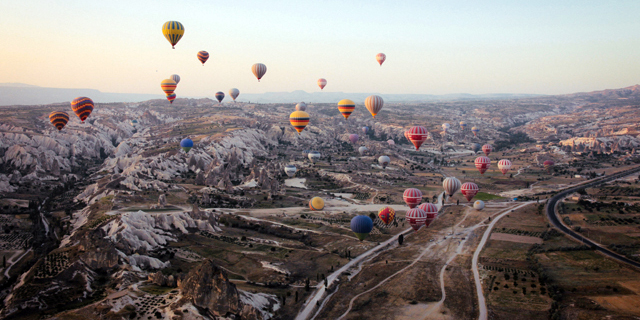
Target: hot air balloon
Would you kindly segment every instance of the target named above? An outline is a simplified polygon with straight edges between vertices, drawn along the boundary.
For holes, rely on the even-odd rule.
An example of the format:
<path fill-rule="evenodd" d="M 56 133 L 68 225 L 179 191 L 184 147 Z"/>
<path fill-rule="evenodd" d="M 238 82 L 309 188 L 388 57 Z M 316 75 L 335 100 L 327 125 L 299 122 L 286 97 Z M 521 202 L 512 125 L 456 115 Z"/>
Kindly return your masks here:
<path fill-rule="evenodd" d="M 374 119 L 377 114 L 378 114 L 383 107 L 384 103 L 383 99 L 380 97 L 376 95 L 371 95 L 365 99 L 365 106 L 370 113 L 371 113 Z"/>
<path fill-rule="evenodd" d="M 419 189 L 413 188 L 409 188 L 404 191 L 403 195 L 403 199 L 407 205 L 411 208 L 414 208 L 421 203 L 423 194 L 422 193 Z"/>
<path fill-rule="evenodd" d="M 511 161 L 506 159 L 503 159 L 498 162 L 498 167 L 499 169 L 503 174 L 504 175 L 509 171 L 512 165 L 512 163 Z"/>
<path fill-rule="evenodd" d="M 312 151 L 308 150 L 303 150 L 303 156 L 306 156 L 304 157 L 308 156 L 308 154 Z"/>
<path fill-rule="evenodd" d="M 448 133 L 448 131 L 450 128 L 450 124 L 448 123 L 443 123 L 442 126 L 443 131 L 446 133 Z"/>
<path fill-rule="evenodd" d="M 409 141 L 413 143 L 417 151 L 419 149 L 422 144 L 426 141 L 429 135 L 428 131 L 424 127 L 420 126 L 415 126 L 413 127 L 407 131 L 405 135 Z"/>
<path fill-rule="evenodd" d="M 309 158 L 311 162 L 315 164 L 321 157 L 321 156 L 320 152 L 316 151 L 310 151 L 308 154 L 308 158 Z"/>
<path fill-rule="evenodd" d="M 476 200 L 473 205 L 474 209 L 475 209 L 479 211 L 483 210 L 485 206 L 484 202 L 481 200 Z"/>
<path fill-rule="evenodd" d="M 188 153 L 194 145 L 193 141 L 191 139 L 187 138 L 181 140 L 180 145 L 185 152 L 186 153 Z"/>
<path fill-rule="evenodd" d="M 290 116 L 290 122 L 291 124 L 296 130 L 299 133 L 305 129 L 309 122 L 309 114 L 303 111 L 294 111 Z"/>
<path fill-rule="evenodd" d="M 363 127 L 361 128 L 363 129 L 361 129 L 364 135 L 368 135 L 367 134 L 369 130 L 369 127 L 365 126 Z"/>
<path fill-rule="evenodd" d="M 475 138 L 476 136 L 477 138 L 477 133 L 479 132 L 479 128 L 478 128 L 474 126 L 474 128 L 473 126 L 471 130 L 473 133 Z"/>
<path fill-rule="evenodd" d="M 464 121 L 461 121 L 459 124 L 461 128 L 462 132 L 463 131 L 466 129 L 467 125 L 468 124 Z"/>
<path fill-rule="evenodd" d="M 324 201 L 322 198 L 318 197 L 315 197 L 311 199 L 309 203 L 309 206 L 312 211 L 318 211 L 323 209 L 324 207 Z"/>
<path fill-rule="evenodd" d="M 168 21 L 163 25 L 162 30 L 163 34 L 167 40 L 171 43 L 173 49 L 175 49 L 175 46 L 184 34 L 184 26 L 180 22 L 176 21 Z"/>
<path fill-rule="evenodd" d="M 130 124 L 133 126 L 139 125 L 137 124 L 139 123 L 138 120 L 134 119 L 130 121 Z"/>
<path fill-rule="evenodd" d="M 395 217 L 395 210 L 390 207 L 384 207 L 378 211 L 378 216 L 382 222 L 386 225 L 388 225 L 394 221 Z"/>
<path fill-rule="evenodd" d="M 380 156 L 378 159 L 378 163 L 384 168 L 382 169 L 386 169 L 386 165 L 387 167 L 389 163 L 390 165 L 390 158 L 387 156 Z"/>
<path fill-rule="evenodd" d="M 461 187 L 461 192 L 466 199 L 470 202 L 473 197 L 477 194 L 479 189 L 478 185 L 472 182 L 465 182 Z"/>
<path fill-rule="evenodd" d="M 474 143 L 472 146 L 472 151 L 473 149 L 474 153 L 476 153 L 482 149 L 482 145 L 478 144 L 479 143 Z"/>
<path fill-rule="evenodd" d="M 236 98 L 238 97 L 240 92 L 239 91 L 237 88 L 233 88 L 229 90 L 229 97 L 230 95 L 235 103 Z"/>
<path fill-rule="evenodd" d="M 176 82 L 170 79 L 166 79 L 161 82 L 161 89 L 164 91 L 166 95 L 172 94 L 176 88 L 177 85 Z"/>
<path fill-rule="evenodd" d="M 479 156 L 481 157 L 477 157 L 474 162 L 475 163 L 475 167 L 478 169 L 481 174 L 484 174 L 490 166 L 491 162 L 489 158 L 485 156 Z"/>
<path fill-rule="evenodd" d="M 173 80 L 176 84 L 176 85 L 179 84 L 180 80 L 180 76 L 176 74 L 174 74 L 170 76 L 169 79 Z"/>
<path fill-rule="evenodd" d="M 391 146 L 395 145 L 395 141 L 391 139 L 390 139 L 386 141 L 388 142 L 387 143 Z"/>
<path fill-rule="evenodd" d="M 59 131 L 63 129 L 65 127 L 69 120 L 69 115 L 65 112 L 59 111 L 55 111 L 51 113 L 50 113 L 49 117 L 50 121 Z"/>
<path fill-rule="evenodd" d="M 359 155 L 364 155 L 364 154 L 368 149 L 368 148 L 364 146 L 360 146 L 362 147 L 359 147 L 358 152 L 361 154 Z"/>
<path fill-rule="evenodd" d="M 376 59 L 380 66 L 382 65 L 382 64 L 386 59 L 386 55 L 383 53 L 379 53 L 376 55 Z"/>
<path fill-rule="evenodd" d="M 295 107 L 296 111 L 306 111 L 306 107 L 307 107 L 306 103 L 302 102 L 299 103 L 295 105 L 297 106 Z"/>
<path fill-rule="evenodd" d="M 352 218 L 351 223 L 351 229 L 355 234 L 357 238 L 362 242 L 373 229 L 373 222 L 371 218 L 367 216 L 363 215 L 359 215 Z"/>
<path fill-rule="evenodd" d="M 345 119 L 348 119 L 350 115 L 351 115 L 355 108 L 355 104 L 352 100 L 346 99 L 342 99 L 338 104 L 338 106 L 339 112 L 343 115 Z"/>
<path fill-rule="evenodd" d="M 78 97 L 71 101 L 71 107 L 74 112 L 80 119 L 83 123 L 89 115 L 90 115 L 94 108 L 94 103 L 90 98 L 86 97 Z"/>
<path fill-rule="evenodd" d="M 284 170 L 288 177 L 293 177 L 297 171 L 297 169 L 295 165 L 290 165 L 292 164 L 285 166 Z"/>
<path fill-rule="evenodd" d="M 482 150 L 485 154 L 487 156 L 490 154 L 493 149 L 493 148 L 490 144 L 486 144 L 482 146 Z"/>
<path fill-rule="evenodd" d="M 326 79 L 322 78 L 320 78 L 317 82 L 318 86 L 322 89 L 321 90 L 325 87 L 327 83 Z"/>
<path fill-rule="evenodd" d="M 172 93 L 166 96 L 166 97 L 168 101 L 169 101 L 171 105 L 172 103 L 176 98 L 178 96 L 174 93 Z"/>
<path fill-rule="evenodd" d="M 206 61 L 207 61 L 209 57 L 209 53 L 206 51 L 199 51 L 197 54 L 197 56 L 198 60 L 202 63 L 203 67 Z"/>
<path fill-rule="evenodd" d="M 350 142 L 353 144 L 357 143 L 358 139 L 359 141 L 359 136 L 356 134 L 350 134 L 349 137 Z"/>
<path fill-rule="evenodd" d="M 262 77 L 263 77 L 267 70 L 267 68 L 264 64 L 260 63 L 257 63 L 252 66 L 252 71 L 258 80 L 259 82 Z"/>
<path fill-rule="evenodd" d="M 421 228 L 425 226 L 426 226 L 427 215 L 425 211 L 419 208 L 412 208 L 406 212 L 406 219 L 414 230 L 417 231 Z"/>
<path fill-rule="evenodd" d="M 438 209 L 434 204 L 430 203 L 422 203 L 418 208 L 422 210 L 426 213 L 426 219 L 425 223 L 426 227 L 430 227 L 429 226 L 436 218 L 438 213 Z"/>
<path fill-rule="evenodd" d="M 215 97 L 219 102 L 220 104 L 223 99 L 224 99 L 225 95 L 223 92 L 217 92 L 216 94 L 215 92 Z"/>
<path fill-rule="evenodd" d="M 444 179 L 443 183 L 443 187 L 447 195 L 452 196 L 459 190 L 461 186 L 461 181 L 454 177 L 448 177 Z"/>
<path fill-rule="evenodd" d="M 543 162 L 543 165 L 545 169 L 546 169 L 549 174 L 551 170 L 555 163 L 553 162 L 555 161 L 547 160 Z"/>

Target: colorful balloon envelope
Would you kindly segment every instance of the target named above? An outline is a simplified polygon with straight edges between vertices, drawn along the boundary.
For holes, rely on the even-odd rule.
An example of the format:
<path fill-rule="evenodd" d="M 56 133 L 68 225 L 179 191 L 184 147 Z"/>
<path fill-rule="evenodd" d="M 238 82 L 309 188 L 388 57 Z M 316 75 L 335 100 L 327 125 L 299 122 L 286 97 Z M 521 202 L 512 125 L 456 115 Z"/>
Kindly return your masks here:
<path fill-rule="evenodd" d="M 355 108 L 355 104 L 352 100 L 346 99 L 342 99 L 338 104 L 338 106 L 339 112 L 343 115 L 345 119 L 348 119 L 350 115 L 351 115 Z"/>
<path fill-rule="evenodd" d="M 473 205 L 474 209 L 478 210 L 479 211 L 483 210 L 485 207 L 485 205 L 483 201 L 481 200 L 476 200 Z"/>
<path fill-rule="evenodd" d="M 450 128 L 450 124 L 448 123 L 444 123 L 442 126 L 443 131 L 446 133 L 447 133 Z"/>
<path fill-rule="evenodd" d="M 395 145 L 395 141 L 391 139 L 390 139 L 386 141 L 388 142 L 387 143 L 391 146 Z"/>
<path fill-rule="evenodd" d="M 498 168 L 502 173 L 504 175 L 510 170 L 512 166 L 512 162 L 511 161 L 506 159 L 503 159 L 498 162 Z"/>
<path fill-rule="evenodd" d="M 59 111 L 55 111 L 51 113 L 50 113 L 49 117 L 50 121 L 59 131 L 63 129 L 65 127 L 69 120 L 69 115 L 65 112 Z"/>
<path fill-rule="evenodd" d="M 235 103 L 236 98 L 238 97 L 240 92 L 239 91 L 237 88 L 233 88 L 229 90 L 229 94 L 232 98 Z"/>
<path fill-rule="evenodd" d="M 352 218 L 350 226 L 351 226 L 351 230 L 355 233 L 356 237 L 361 241 L 363 241 L 373 229 L 373 222 L 370 217 L 363 215 L 359 215 Z"/>
<path fill-rule="evenodd" d="M 178 96 L 174 93 L 172 93 L 166 96 L 168 101 L 169 101 L 171 105 L 172 103 L 176 98 Z"/>
<path fill-rule="evenodd" d="M 481 157 L 477 157 L 474 162 L 475 164 L 475 166 L 481 174 L 483 174 L 489 169 L 491 162 L 489 158 L 485 156 L 479 156 Z"/>
<path fill-rule="evenodd" d="M 174 75 L 171 75 L 169 79 L 173 80 L 176 84 L 176 85 L 179 84 L 180 80 L 180 76 L 176 74 L 172 74 Z"/>
<path fill-rule="evenodd" d="M 380 156 L 378 159 L 379 164 L 384 168 L 382 169 L 386 169 L 386 168 L 390 163 L 390 158 L 387 156 Z"/>
<path fill-rule="evenodd" d="M 301 102 L 297 104 L 296 105 L 295 107 L 296 111 L 306 111 L 307 106 L 306 103 L 302 102 Z"/>
<path fill-rule="evenodd" d="M 414 145 L 417 151 L 418 150 L 422 144 L 426 141 L 429 135 L 428 131 L 424 127 L 420 126 L 414 126 L 407 131 L 406 136 L 409 141 L 414 144 Z"/>
<path fill-rule="evenodd" d="M 202 50 L 197 53 L 197 56 L 198 60 L 202 63 L 203 67 L 206 61 L 207 61 L 209 57 L 209 53 L 206 51 Z"/>
<path fill-rule="evenodd" d="M 473 197 L 478 193 L 479 189 L 478 185 L 472 182 L 465 182 L 461 187 L 461 192 L 466 199 L 470 202 Z"/>
<path fill-rule="evenodd" d="M 378 114 L 383 107 L 384 103 L 383 99 L 379 96 L 375 95 L 371 95 L 365 99 L 365 106 L 370 113 L 371 113 L 374 119 L 377 114 Z"/>
<path fill-rule="evenodd" d="M 475 127 L 472 127 L 471 131 L 473 132 L 474 136 L 478 137 L 477 136 L 478 131 L 479 133 L 479 128 Z"/>
<path fill-rule="evenodd" d="M 461 186 L 461 181 L 454 177 L 448 177 L 443 180 L 443 187 L 447 195 L 452 196 L 459 190 Z"/>
<path fill-rule="evenodd" d="M 380 209 L 378 213 L 378 216 L 382 222 L 386 225 L 388 225 L 394 221 L 395 217 L 395 212 L 393 208 L 389 207 L 385 207 L 381 209 Z"/>
<path fill-rule="evenodd" d="M 310 151 L 307 156 L 309 156 L 308 157 L 312 163 L 316 163 L 321 157 L 321 153 L 317 151 Z"/>
<path fill-rule="evenodd" d="M 367 134 L 369 130 L 369 127 L 365 126 L 363 127 L 361 128 L 363 129 L 361 129 L 364 135 L 368 135 Z"/>
<path fill-rule="evenodd" d="M 425 223 L 426 227 L 430 227 L 429 226 L 436 218 L 438 213 L 438 209 L 434 204 L 430 203 L 422 203 L 418 208 L 422 210 L 426 213 L 426 218 Z"/>
<path fill-rule="evenodd" d="M 554 165 L 555 164 L 554 161 L 548 160 L 547 160 L 543 162 L 543 165 L 545 169 L 549 172 L 551 171 L 551 169 Z"/>
<path fill-rule="evenodd" d="M 417 206 L 421 203 L 423 194 L 422 193 L 419 189 L 413 188 L 409 188 L 404 191 L 403 195 L 403 199 L 407 205 L 411 208 L 415 208 Z"/>
<path fill-rule="evenodd" d="M 365 155 L 364 154 L 368 149 L 368 148 L 364 146 L 360 146 L 362 147 L 359 147 L 358 151 L 361 155 Z"/>
<path fill-rule="evenodd" d="M 381 66 L 386 59 L 386 55 L 383 53 L 379 53 L 376 55 L 376 59 L 380 66 Z"/>
<path fill-rule="evenodd" d="M 309 206 L 312 211 L 316 211 L 323 210 L 325 204 L 323 199 L 319 197 L 315 197 L 311 199 L 309 203 Z"/>
<path fill-rule="evenodd" d="M 409 137 L 409 130 L 405 130 L 407 131 L 404 131 L 404 136 L 410 143 L 411 141 Z"/>
<path fill-rule="evenodd" d="M 187 138 L 181 140 L 180 145 L 180 147 L 187 153 L 191 150 L 194 145 L 193 141 L 191 139 Z"/>
<path fill-rule="evenodd" d="M 262 77 L 263 77 L 267 70 L 267 68 L 264 64 L 260 63 L 257 63 L 252 66 L 252 71 L 258 80 L 259 82 Z"/>
<path fill-rule="evenodd" d="M 285 173 L 290 178 L 294 176 L 297 171 L 297 169 L 295 165 L 286 165 L 284 169 Z"/>
<path fill-rule="evenodd" d="M 175 46 L 182 37 L 185 31 L 184 27 L 180 22 L 176 21 L 166 21 L 162 28 L 163 34 L 167 40 L 171 43 L 173 49 L 175 49 Z"/>
<path fill-rule="evenodd" d="M 325 87 L 327 83 L 326 79 L 322 78 L 320 78 L 317 82 L 318 86 L 322 89 L 321 90 Z"/>
<path fill-rule="evenodd" d="M 218 101 L 220 104 L 223 99 L 224 99 L 225 95 L 223 92 L 217 92 L 216 94 L 215 92 L 215 97 Z"/>
<path fill-rule="evenodd" d="M 485 154 L 486 156 L 490 156 L 489 155 L 493 149 L 493 148 L 490 144 L 486 144 L 482 146 L 482 150 Z"/>
<path fill-rule="evenodd" d="M 309 114 L 303 111 L 294 111 L 294 112 L 290 114 L 290 121 L 291 125 L 295 128 L 298 133 L 302 132 L 308 124 L 309 122 Z"/>
<path fill-rule="evenodd" d="M 349 137 L 350 142 L 354 144 L 359 140 L 359 136 L 356 134 L 350 134 Z"/>
<path fill-rule="evenodd" d="M 176 82 L 170 79 L 166 79 L 161 82 L 161 88 L 165 93 L 167 95 L 172 94 L 175 90 L 177 86 Z"/>
<path fill-rule="evenodd" d="M 71 101 L 71 107 L 74 112 L 79 118 L 83 124 L 86 119 L 92 112 L 94 108 L 94 103 L 90 98 L 86 97 L 78 97 Z"/>
<path fill-rule="evenodd" d="M 421 228 L 425 226 L 426 226 L 427 215 L 425 211 L 419 208 L 413 208 L 409 210 L 408 210 L 406 214 L 406 219 L 414 230 L 417 231 Z"/>
<path fill-rule="evenodd" d="M 461 121 L 459 124 L 462 130 L 466 129 L 467 125 L 468 124 L 464 121 Z"/>

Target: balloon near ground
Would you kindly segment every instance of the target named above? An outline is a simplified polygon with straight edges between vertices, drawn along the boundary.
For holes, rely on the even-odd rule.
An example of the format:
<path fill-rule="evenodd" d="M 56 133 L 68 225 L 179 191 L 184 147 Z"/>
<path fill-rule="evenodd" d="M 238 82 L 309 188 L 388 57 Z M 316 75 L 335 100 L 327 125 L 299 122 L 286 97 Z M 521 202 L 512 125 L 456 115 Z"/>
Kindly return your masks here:
<path fill-rule="evenodd" d="M 466 129 L 467 125 L 468 124 L 464 121 L 461 121 L 459 124 L 463 132 Z"/>
<path fill-rule="evenodd" d="M 404 191 L 403 195 L 403 199 L 407 205 L 411 208 L 414 208 L 421 203 L 423 194 L 422 193 L 419 189 L 413 188 L 409 188 Z"/>
<path fill-rule="evenodd" d="M 90 98 L 86 97 L 78 97 L 71 101 L 71 107 L 75 114 L 78 116 L 83 124 L 86 119 L 92 112 L 94 108 L 94 103 Z"/>
<path fill-rule="evenodd" d="M 474 153 L 476 153 L 482 149 L 482 145 L 477 143 L 474 143 L 472 146 L 472 151 L 473 149 Z"/>
<path fill-rule="evenodd" d="M 419 208 L 413 208 L 409 210 L 408 210 L 406 214 L 406 219 L 414 230 L 417 231 L 421 228 L 426 226 L 426 223 L 427 215 L 425 211 Z"/>
<path fill-rule="evenodd" d="M 473 197 L 478 193 L 479 189 L 478 185 L 472 182 L 465 182 L 461 187 L 461 192 L 468 202 L 470 202 Z"/>
<path fill-rule="evenodd" d="M 346 99 L 344 99 L 338 102 L 338 109 L 345 119 L 348 119 L 350 115 L 351 115 L 355 108 L 355 104 L 352 100 Z"/>
<path fill-rule="evenodd" d="M 376 59 L 380 66 L 383 64 L 386 59 L 386 55 L 383 53 L 379 53 L 376 55 Z"/>
<path fill-rule="evenodd" d="M 326 86 L 327 82 L 327 80 L 323 78 L 320 78 L 317 82 L 318 86 L 322 89 L 321 90 Z"/>
<path fill-rule="evenodd" d="M 352 218 L 350 225 L 351 229 L 359 240 L 363 241 L 373 229 L 373 222 L 371 218 L 367 216 L 363 215 L 359 215 Z"/>
<path fill-rule="evenodd" d="M 419 150 L 420 146 L 426 141 L 429 135 L 428 131 L 424 127 L 420 126 L 415 126 L 411 128 L 405 133 L 406 138 L 415 146 L 416 150 Z"/>
<path fill-rule="evenodd" d="M 218 101 L 220 104 L 223 99 L 224 99 L 225 95 L 223 92 L 217 92 L 216 94 L 215 92 L 215 97 Z"/>
<path fill-rule="evenodd" d="M 474 162 L 475 164 L 475 166 L 481 174 L 483 174 L 489 169 L 491 162 L 491 161 L 488 157 L 484 156 L 479 156 L 481 157 L 477 157 Z"/>
<path fill-rule="evenodd" d="M 364 155 L 365 153 L 368 149 L 367 147 L 363 146 L 362 146 L 358 148 L 358 153 L 359 151 L 360 155 Z"/>
<path fill-rule="evenodd" d="M 490 156 L 489 155 L 493 149 L 493 148 L 490 144 L 486 144 L 482 146 L 482 150 L 485 154 L 486 156 Z"/>
<path fill-rule="evenodd" d="M 315 197 L 311 199 L 309 203 L 309 206 L 312 211 L 316 211 L 323 210 L 325 204 L 323 199 L 319 197 Z"/>
<path fill-rule="evenodd" d="M 393 146 L 395 145 L 395 141 L 391 139 L 390 139 L 388 140 L 387 141 L 388 145 Z"/>
<path fill-rule="evenodd" d="M 237 88 L 233 88 L 229 90 L 229 97 L 230 95 L 235 103 L 236 98 L 238 97 L 240 92 L 239 91 Z"/>
<path fill-rule="evenodd" d="M 388 225 L 394 221 L 395 217 L 395 211 L 393 208 L 389 207 L 384 207 L 379 210 L 378 215 L 378 216 L 382 222 L 386 225 Z"/>
<path fill-rule="evenodd" d="M 267 70 L 267 66 L 261 63 L 256 63 L 251 67 L 252 72 L 258 80 L 258 83 L 265 74 Z"/>
<path fill-rule="evenodd" d="M 161 88 L 164 92 L 167 95 L 172 94 L 176 88 L 177 86 L 176 82 L 170 79 L 166 79 L 161 81 Z"/>
<path fill-rule="evenodd" d="M 369 127 L 365 126 L 363 127 L 361 128 L 363 129 L 361 129 L 364 135 L 368 135 L 367 134 L 369 131 Z"/>
<path fill-rule="evenodd" d="M 209 53 L 206 51 L 199 51 L 197 54 L 197 56 L 198 60 L 202 63 L 203 67 L 206 61 L 207 61 L 209 57 Z"/>
<path fill-rule="evenodd" d="M 365 106 L 370 113 L 371 113 L 374 119 L 377 114 L 378 114 L 383 107 L 384 103 L 383 99 L 379 96 L 375 95 L 371 95 L 365 99 Z"/>
<path fill-rule="evenodd" d="M 321 157 L 321 153 L 317 151 L 311 151 L 308 153 L 308 157 L 311 162 L 315 164 Z"/>
<path fill-rule="evenodd" d="M 543 167 L 548 171 L 546 172 L 550 172 L 552 168 L 555 164 L 555 162 L 551 160 L 547 160 L 543 162 Z"/>
<path fill-rule="evenodd" d="M 166 21 L 162 28 L 163 36 L 171 43 L 173 49 L 175 49 L 175 45 L 177 44 L 184 34 L 185 28 L 180 22 L 176 21 Z"/>
<path fill-rule="evenodd" d="M 290 114 L 290 122 L 291 124 L 295 129 L 298 133 L 302 132 L 308 124 L 309 122 L 309 114 L 303 111 L 294 111 L 294 112 Z"/>
<path fill-rule="evenodd" d="M 448 177 L 443 180 L 443 187 L 447 195 L 452 196 L 459 190 L 461 186 L 461 181 L 454 177 Z"/>
<path fill-rule="evenodd" d="M 503 159 L 498 162 L 498 168 L 502 173 L 504 175 L 510 170 L 512 166 L 512 162 L 511 161 L 506 159 Z"/>
<path fill-rule="evenodd" d="M 438 209 L 435 204 L 429 203 L 422 203 L 418 208 L 422 210 L 426 213 L 426 218 L 425 223 L 426 227 L 430 227 L 429 226 L 436 218 L 438 213 Z"/>
<path fill-rule="evenodd" d="M 302 102 L 299 103 L 295 105 L 297 106 L 295 107 L 296 111 L 306 111 L 307 106 L 306 103 Z"/>
<path fill-rule="evenodd" d="M 387 156 L 381 156 L 378 158 L 378 162 L 382 167 L 383 169 L 387 169 L 386 168 L 390 163 L 390 158 Z"/>
<path fill-rule="evenodd" d="M 476 200 L 473 205 L 474 209 L 478 210 L 479 211 L 483 210 L 485 206 L 485 203 L 481 200 Z"/>
<path fill-rule="evenodd" d="M 193 141 L 191 139 L 187 138 L 181 140 L 180 145 L 180 147 L 187 153 L 191 150 L 194 145 Z"/>
<path fill-rule="evenodd" d="M 65 127 L 69 120 L 69 115 L 65 112 L 59 111 L 55 111 L 51 113 L 50 112 L 49 118 L 50 122 L 58 129 L 58 131 L 62 130 Z"/>
<path fill-rule="evenodd" d="M 297 171 L 297 169 L 295 165 L 286 165 L 284 169 L 286 175 L 291 178 L 294 176 Z"/>

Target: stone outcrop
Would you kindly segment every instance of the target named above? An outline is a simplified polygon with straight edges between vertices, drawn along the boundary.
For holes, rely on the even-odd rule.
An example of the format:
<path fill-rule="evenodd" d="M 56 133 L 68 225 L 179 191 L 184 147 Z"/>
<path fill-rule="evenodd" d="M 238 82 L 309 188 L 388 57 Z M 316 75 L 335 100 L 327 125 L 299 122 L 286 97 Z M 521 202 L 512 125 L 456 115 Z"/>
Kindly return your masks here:
<path fill-rule="evenodd" d="M 184 275 L 176 276 L 175 277 L 172 275 L 166 276 L 161 272 L 157 272 L 155 273 L 150 273 L 148 276 L 148 281 L 159 286 L 170 287 L 177 287 L 178 285 L 178 279 Z"/>

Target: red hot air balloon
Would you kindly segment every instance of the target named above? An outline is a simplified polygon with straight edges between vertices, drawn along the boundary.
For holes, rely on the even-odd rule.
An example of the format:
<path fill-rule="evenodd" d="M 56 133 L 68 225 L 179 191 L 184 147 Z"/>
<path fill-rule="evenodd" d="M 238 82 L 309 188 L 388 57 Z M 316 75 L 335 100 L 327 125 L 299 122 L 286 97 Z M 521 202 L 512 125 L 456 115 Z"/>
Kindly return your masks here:
<path fill-rule="evenodd" d="M 395 210 L 389 207 L 385 207 L 381 209 L 380 209 L 378 213 L 378 216 L 380 219 L 386 225 L 388 225 L 395 220 Z"/>
<path fill-rule="evenodd" d="M 74 112 L 80 119 L 83 124 L 86 119 L 92 112 L 94 108 L 94 103 L 90 98 L 86 97 L 78 97 L 71 101 L 71 107 Z"/>
<path fill-rule="evenodd" d="M 404 191 L 403 195 L 403 199 L 407 205 L 411 208 L 414 208 L 421 203 L 423 194 L 422 193 L 419 189 L 413 188 L 409 188 Z"/>
<path fill-rule="evenodd" d="M 383 53 L 379 53 L 376 55 L 376 59 L 380 66 L 381 66 L 386 59 L 386 55 Z"/>
<path fill-rule="evenodd" d="M 207 61 L 209 57 L 209 53 L 206 51 L 199 51 L 197 54 L 197 56 L 198 60 L 202 63 L 203 67 L 206 61 Z"/>
<path fill-rule="evenodd" d="M 422 210 L 419 208 L 413 208 L 409 210 L 408 210 L 406 214 L 406 219 L 414 230 L 417 231 L 426 225 L 427 216 L 426 212 Z"/>
<path fill-rule="evenodd" d="M 352 134 L 349 136 L 349 140 L 354 144 L 359 140 L 359 136 L 356 134 Z"/>
<path fill-rule="evenodd" d="M 323 78 L 320 78 L 317 82 L 318 86 L 322 89 L 321 90 L 326 86 L 327 82 L 327 80 Z"/>
<path fill-rule="evenodd" d="M 490 154 L 493 149 L 493 148 L 490 144 L 486 144 L 482 146 L 482 150 L 485 154 L 487 156 Z"/>
<path fill-rule="evenodd" d="M 543 162 L 543 164 L 544 168 L 548 171 L 546 172 L 550 172 L 552 167 L 553 167 L 555 163 L 553 162 L 555 161 L 547 160 Z"/>
<path fill-rule="evenodd" d="M 415 126 L 410 129 L 406 135 L 409 141 L 413 143 L 417 151 L 419 149 L 422 144 L 426 141 L 429 135 L 428 131 L 424 127 L 420 126 Z"/>
<path fill-rule="evenodd" d="M 490 165 L 491 162 L 489 158 L 485 156 L 480 156 L 475 159 L 475 166 L 479 171 L 482 175 L 483 174 L 489 169 Z"/>
<path fill-rule="evenodd" d="M 166 96 L 167 100 L 172 104 L 172 102 L 176 99 L 177 95 L 175 93 L 171 93 Z"/>
<path fill-rule="evenodd" d="M 512 163 L 511 161 L 506 159 L 503 159 L 498 162 L 498 167 L 499 169 L 502 173 L 504 175 L 509 171 L 512 165 Z"/>
<path fill-rule="evenodd" d="M 472 182 L 467 182 L 461 185 L 461 192 L 466 199 L 470 202 L 473 197 L 477 194 L 479 189 L 478 185 Z"/>
<path fill-rule="evenodd" d="M 437 207 L 434 204 L 430 203 L 424 203 L 419 206 L 419 209 L 424 210 L 426 214 L 427 219 L 426 217 L 425 225 L 428 227 L 435 219 L 437 217 L 438 211 Z"/>

